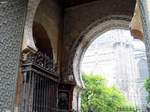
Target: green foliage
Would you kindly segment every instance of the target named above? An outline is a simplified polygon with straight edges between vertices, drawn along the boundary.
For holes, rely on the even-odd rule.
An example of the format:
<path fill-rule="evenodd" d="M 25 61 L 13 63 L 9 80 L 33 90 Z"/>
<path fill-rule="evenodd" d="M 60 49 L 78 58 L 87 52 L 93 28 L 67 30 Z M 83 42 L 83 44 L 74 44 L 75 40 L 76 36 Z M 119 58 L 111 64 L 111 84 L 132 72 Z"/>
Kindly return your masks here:
<path fill-rule="evenodd" d="M 146 79 L 144 84 L 145 88 L 149 95 L 148 97 L 148 101 L 150 104 L 150 78 L 149 78 L 147 79 Z"/>
<path fill-rule="evenodd" d="M 121 107 L 126 107 L 130 106 L 130 105 L 122 93 L 123 92 L 121 92 L 113 86 L 114 87 L 108 87 L 107 85 L 107 81 L 102 76 L 98 75 L 83 75 L 83 80 L 85 85 L 85 89 L 82 94 L 81 106 L 82 112 L 117 112 L 116 110 Z M 133 112 L 135 111 L 131 111 L 129 112 Z M 128 111 L 123 111 L 126 112 Z M 131 107 L 133 107 L 132 105 Z M 93 111 L 90 111 L 91 110 Z"/>

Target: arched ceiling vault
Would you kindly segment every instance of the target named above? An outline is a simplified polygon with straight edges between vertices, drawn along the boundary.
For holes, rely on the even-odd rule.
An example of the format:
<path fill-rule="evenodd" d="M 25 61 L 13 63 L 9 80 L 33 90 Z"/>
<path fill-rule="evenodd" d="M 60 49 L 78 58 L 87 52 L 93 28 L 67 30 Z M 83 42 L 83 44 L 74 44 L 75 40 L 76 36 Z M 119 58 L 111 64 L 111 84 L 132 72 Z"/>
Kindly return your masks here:
<path fill-rule="evenodd" d="M 108 1 L 102 0 L 61 0 L 62 4 L 63 2 L 64 8 L 66 8 L 71 7 L 79 5 L 85 4 L 96 1 L 108 2 L 112 0 L 106 0 Z M 119 0 L 115 0 L 118 2 L 126 2 L 128 4 L 129 3 L 134 7 L 136 0 L 123 0 L 125 1 Z"/>

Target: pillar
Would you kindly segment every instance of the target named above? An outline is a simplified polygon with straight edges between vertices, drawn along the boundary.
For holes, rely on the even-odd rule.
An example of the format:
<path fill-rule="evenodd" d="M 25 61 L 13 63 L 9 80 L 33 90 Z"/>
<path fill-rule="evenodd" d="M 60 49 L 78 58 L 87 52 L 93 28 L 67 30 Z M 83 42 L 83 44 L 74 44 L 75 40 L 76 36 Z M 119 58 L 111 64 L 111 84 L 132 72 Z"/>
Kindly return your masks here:
<path fill-rule="evenodd" d="M 16 93 L 16 82 L 19 69 L 20 55 L 22 39 L 23 35 L 25 18 L 27 5 L 28 0 L 0 0 L 0 112 L 14 112 L 15 99 Z"/>
<path fill-rule="evenodd" d="M 142 22 L 143 26 L 142 24 L 143 27 L 144 35 L 144 41 L 146 48 L 147 57 L 149 72 L 150 70 L 150 4 L 149 0 L 137 0 L 139 3 L 141 14 Z"/>
<path fill-rule="evenodd" d="M 72 109 L 76 111 L 76 112 L 80 112 L 81 110 L 81 96 L 83 89 L 84 88 L 81 88 L 77 86 L 76 86 L 73 91 L 73 96 Z"/>

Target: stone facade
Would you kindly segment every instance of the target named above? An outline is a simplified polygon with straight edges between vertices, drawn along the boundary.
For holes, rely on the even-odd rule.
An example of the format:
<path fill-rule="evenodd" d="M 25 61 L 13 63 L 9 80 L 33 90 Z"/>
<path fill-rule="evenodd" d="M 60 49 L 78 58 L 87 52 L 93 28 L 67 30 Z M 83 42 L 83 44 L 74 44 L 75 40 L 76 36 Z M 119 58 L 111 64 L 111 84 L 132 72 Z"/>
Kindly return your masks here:
<path fill-rule="evenodd" d="M 4 1 L 0 1 L 0 112 L 13 112 L 15 100 L 16 90 L 16 82 L 18 74 L 19 69 L 20 57 L 21 49 L 21 45 L 22 41 L 24 24 L 27 6 L 27 0 L 2 0 Z"/>

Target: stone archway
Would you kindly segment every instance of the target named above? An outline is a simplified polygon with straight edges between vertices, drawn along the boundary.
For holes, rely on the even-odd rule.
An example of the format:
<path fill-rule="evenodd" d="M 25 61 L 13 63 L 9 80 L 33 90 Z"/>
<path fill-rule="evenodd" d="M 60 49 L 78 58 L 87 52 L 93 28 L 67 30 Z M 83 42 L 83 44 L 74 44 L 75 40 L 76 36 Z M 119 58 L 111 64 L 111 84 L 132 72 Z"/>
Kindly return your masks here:
<path fill-rule="evenodd" d="M 53 58 L 55 62 L 55 64 L 59 63 L 58 60 L 60 54 L 58 52 L 58 46 L 59 39 L 61 35 L 62 26 L 61 25 L 62 19 L 60 15 L 61 15 L 61 9 L 59 7 L 58 3 L 52 0 L 53 1 L 45 0 L 29 0 L 28 4 L 26 20 L 25 22 L 24 37 L 22 48 L 22 50 L 24 53 L 31 52 L 35 52 L 37 51 L 37 47 L 35 45 L 33 37 L 33 26 L 34 22 L 40 23 L 45 29 L 47 33 L 49 39 L 51 43 L 53 55 Z M 51 13 L 52 12 L 54 13 Z"/>
<path fill-rule="evenodd" d="M 116 16 L 112 15 L 114 16 L 109 16 L 104 18 L 100 20 L 98 20 L 89 26 L 86 30 L 82 32 L 78 40 L 77 39 L 74 45 L 73 43 L 72 51 L 74 55 L 72 58 L 72 67 L 73 71 L 71 72 L 75 75 L 74 76 L 76 83 L 76 87 L 74 88 L 73 99 L 73 103 L 74 107 L 73 108 L 78 111 L 80 111 L 80 96 L 82 89 L 84 86 L 80 72 L 80 63 L 86 50 L 93 40 L 94 40 L 99 36 L 105 32 L 112 29 L 129 29 L 129 25 L 131 20 L 131 17 L 115 15 Z"/>

